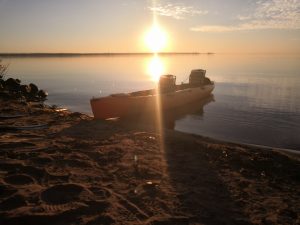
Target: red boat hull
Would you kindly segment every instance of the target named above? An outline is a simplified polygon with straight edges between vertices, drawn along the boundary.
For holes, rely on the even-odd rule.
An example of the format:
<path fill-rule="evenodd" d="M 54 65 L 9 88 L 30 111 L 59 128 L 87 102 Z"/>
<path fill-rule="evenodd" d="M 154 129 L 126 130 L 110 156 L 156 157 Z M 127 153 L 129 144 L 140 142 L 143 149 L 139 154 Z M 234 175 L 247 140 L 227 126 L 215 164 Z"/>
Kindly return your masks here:
<path fill-rule="evenodd" d="M 160 110 L 167 110 L 178 107 L 183 106 L 188 103 L 194 102 L 200 99 L 206 98 L 210 95 L 214 88 L 214 84 L 213 84 L 192 88 L 188 88 L 169 93 L 163 94 L 158 94 L 142 96 L 132 96 L 129 94 L 120 95 L 103 97 L 99 98 L 94 98 L 90 100 L 91 106 L 95 119 L 105 119 L 117 117 L 123 117 L 135 115 L 141 113 L 150 113 L 154 112 L 160 108 Z"/>

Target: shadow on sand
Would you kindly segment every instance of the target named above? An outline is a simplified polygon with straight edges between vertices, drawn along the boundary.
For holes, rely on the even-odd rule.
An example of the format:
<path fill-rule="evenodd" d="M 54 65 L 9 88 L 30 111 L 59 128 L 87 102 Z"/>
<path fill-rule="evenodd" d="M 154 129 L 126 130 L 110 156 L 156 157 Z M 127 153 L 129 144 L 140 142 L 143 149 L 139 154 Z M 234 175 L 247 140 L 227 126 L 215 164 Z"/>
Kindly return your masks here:
<path fill-rule="evenodd" d="M 236 202 L 232 198 L 232 196 L 219 173 L 222 168 L 218 168 L 214 161 L 218 161 L 222 156 L 221 151 L 214 152 L 214 149 L 209 149 L 206 145 L 201 142 L 195 142 L 195 139 L 191 138 L 188 135 L 166 131 L 165 136 L 165 158 L 167 163 L 169 176 L 172 184 L 178 194 L 176 197 L 180 200 L 182 209 L 185 213 L 191 215 L 189 222 L 214 225 L 223 224 L 248 224 L 248 219 L 243 214 L 242 210 Z"/>

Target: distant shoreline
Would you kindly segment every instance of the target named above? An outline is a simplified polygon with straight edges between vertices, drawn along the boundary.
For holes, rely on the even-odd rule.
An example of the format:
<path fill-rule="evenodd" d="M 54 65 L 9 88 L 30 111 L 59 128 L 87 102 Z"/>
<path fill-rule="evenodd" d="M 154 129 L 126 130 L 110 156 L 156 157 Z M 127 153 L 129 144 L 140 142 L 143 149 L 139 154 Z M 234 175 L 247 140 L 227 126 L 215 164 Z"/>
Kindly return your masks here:
<path fill-rule="evenodd" d="M 0 53 L 0 57 L 72 57 L 91 56 L 145 56 L 152 55 L 155 53 L 146 52 L 148 53 Z M 195 52 L 161 52 L 156 54 L 161 55 L 196 55 L 205 54 L 209 55 L 216 54 L 209 52 L 205 53 Z"/>

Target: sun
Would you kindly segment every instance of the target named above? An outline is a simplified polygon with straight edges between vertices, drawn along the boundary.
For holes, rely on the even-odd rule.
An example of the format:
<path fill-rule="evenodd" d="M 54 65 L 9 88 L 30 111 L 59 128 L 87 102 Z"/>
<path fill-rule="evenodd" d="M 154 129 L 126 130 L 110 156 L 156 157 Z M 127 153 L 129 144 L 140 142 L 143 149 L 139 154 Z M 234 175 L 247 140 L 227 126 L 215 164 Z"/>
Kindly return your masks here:
<path fill-rule="evenodd" d="M 145 37 L 145 42 L 147 46 L 152 52 L 156 53 L 161 51 L 166 47 L 167 41 L 167 36 L 163 29 L 158 26 L 159 25 L 154 24 L 151 28 L 147 33 Z"/>

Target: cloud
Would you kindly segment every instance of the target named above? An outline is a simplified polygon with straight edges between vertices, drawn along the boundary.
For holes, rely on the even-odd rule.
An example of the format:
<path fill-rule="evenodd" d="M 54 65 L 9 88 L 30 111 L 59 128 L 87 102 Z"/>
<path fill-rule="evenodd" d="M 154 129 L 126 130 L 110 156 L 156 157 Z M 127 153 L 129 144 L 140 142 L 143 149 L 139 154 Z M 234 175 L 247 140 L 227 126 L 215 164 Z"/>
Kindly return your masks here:
<path fill-rule="evenodd" d="M 172 17 L 172 18 L 180 20 L 180 19 L 184 19 L 189 16 L 201 15 L 205 15 L 209 13 L 208 12 L 206 9 L 205 11 L 199 10 L 195 8 L 192 6 L 186 6 L 182 4 L 175 4 L 170 3 L 163 5 L 159 5 L 155 7 L 149 7 L 150 10 L 154 12 L 158 15 L 163 16 Z"/>
<path fill-rule="evenodd" d="M 225 32 L 236 31 L 255 30 L 278 29 L 286 29 L 293 30 L 300 29 L 300 0 L 261 0 L 256 2 L 256 7 L 253 13 L 248 15 L 238 15 L 236 19 L 238 24 L 234 26 L 222 26 L 218 25 L 206 26 L 197 26 L 189 29 L 193 31 L 208 32 Z"/>

